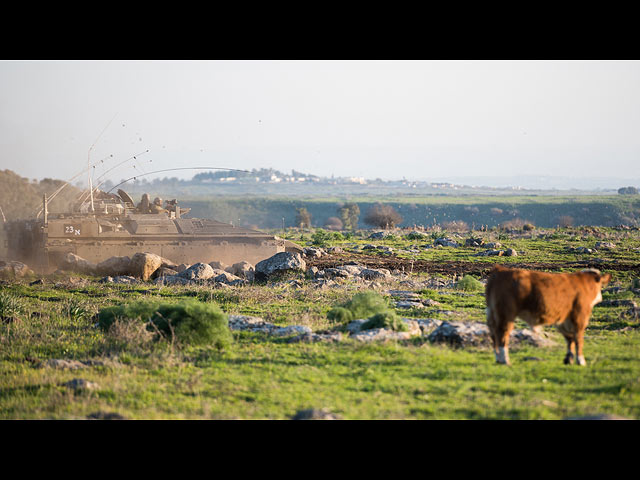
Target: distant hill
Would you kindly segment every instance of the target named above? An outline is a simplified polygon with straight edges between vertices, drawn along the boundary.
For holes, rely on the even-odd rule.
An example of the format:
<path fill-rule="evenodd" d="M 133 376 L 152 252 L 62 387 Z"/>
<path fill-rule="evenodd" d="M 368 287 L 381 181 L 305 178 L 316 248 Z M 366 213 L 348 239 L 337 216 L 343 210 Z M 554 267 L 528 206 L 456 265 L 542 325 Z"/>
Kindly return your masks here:
<path fill-rule="evenodd" d="M 7 220 L 34 218 L 42 205 L 43 194 L 50 195 L 66 182 L 47 178 L 39 181 L 34 181 L 20 176 L 10 170 L 0 171 L 0 210 L 0 221 Z M 69 184 L 56 198 L 49 203 L 49 212 L 56 213 L 66 211 L 81 192 L 81 190 Z"/>

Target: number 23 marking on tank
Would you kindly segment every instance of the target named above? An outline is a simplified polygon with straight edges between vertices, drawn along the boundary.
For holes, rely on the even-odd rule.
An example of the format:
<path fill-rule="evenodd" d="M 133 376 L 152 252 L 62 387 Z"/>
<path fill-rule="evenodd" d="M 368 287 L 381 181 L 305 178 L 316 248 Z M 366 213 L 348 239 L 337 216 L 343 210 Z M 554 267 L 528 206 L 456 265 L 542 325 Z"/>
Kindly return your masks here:
<path fill-rule="evenodd" d="M 68 235 L 72 235 L 77 236 L 81 234 L 80 228 L 75 228 L 75 226 L 71 225 L 65 225 L 64 228 L 64 233 Z"/>

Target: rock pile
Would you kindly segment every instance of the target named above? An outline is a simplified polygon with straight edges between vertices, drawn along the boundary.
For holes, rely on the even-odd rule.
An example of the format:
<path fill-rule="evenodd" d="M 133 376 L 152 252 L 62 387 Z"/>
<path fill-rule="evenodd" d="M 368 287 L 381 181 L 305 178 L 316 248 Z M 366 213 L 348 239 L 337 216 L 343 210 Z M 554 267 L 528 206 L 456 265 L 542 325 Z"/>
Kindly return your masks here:
<path fill-rule="evenodd" d="M 401 318 L 407 327 L 407 331 L 396 331 L 382 328 L 362 329 L 368 319 L 360 319 L 352 321 L 344 327 L 345 333 L 339 330 L 320 332 L 313 332 L 309 327 L 301 325 L 292 325 L 283 327 L 272 324 L 259 317 L 239 315 L 228 315 L 230 329 L 236 331 L 250 331 L 273 336 L 290 337 L 287 342 L 292 343 L 305 342 L 309 343 L 320 342 L 339 342 L 349 339 L 361 342 L 388 341 L 402 341 L 414 338 L 423 338 L 430 343 L 443 343 L 457 347 L 480 346 L 490 348 L 491 344 L 487 324 L 480 322 L 446 321 L 428 318 L 419 319 Z M 529 329 L 517 329 L 512 332 L 510 340 L 512 345 L 527 343 L 539 347 L 553 346 L 555 343 L 542 334 Z"/>
<path fill-rule="evenodd" d="M 234 331 L 247 331 L 263 333 L 276 336 L 288 336 L 296 334 L 301 335 L 313 333 L 309 327 L 300 325 L 292 325 L 284 327 L 278 326 L 263 320 L 262 318 L 258 317 L 239 315 L 232 315 L 234 314 L 228 316 L 229 328 Z"/>
<path fill-rule="evenodd" d="M 441 237 L 443 238 L 439 238 L 434 241 L 434 246 L 455 247 L 459 247 L 458 243 L 451 239 L 446 237 Z"/>
<path fill-rule="evenodd" d="M 229 267 L 218 261 L 207 263 L 200 262 L 192 265 L 177 265 L 171 261 L 153 253 L 136 253 L 133 257 L 123 256 L 114 256 L 96 265 L 72 253 L 67 254 L 60 266 L 61 271 L 69 270 L 81 273 L 104 275 L 100 282 L 107 283 L 130 283 L 153 280 L 158 284 L 167 285 L 214 284 L 235 286 L 254 281 L 258 277 L 264 279 L 277 272 L 290 271 L 304 271 L 307 265 L 299 253 L 285 252 L 279 253 L 259 263 L 255 266 L 245 261 L 238 262 Z M 13 262 L 9 265 L 4 262 L 0 266 L 0 275 L 4 270 L 16 272 L 15 276 L 24 275 L 26 265 Z M 320 249 L 308 249 L 308 254 L 317 257 L 326 253 Z"/>
<path fill-rule="evenodd" d="M 389 290 L 388 292 L 394 300 L 396 308 L 422 308 L 442 305 L 438 302 L 431 299 L 422 299 L 419 294 L 410 291 L 396 290 Z"/>
<path fill-rule="evenodd" d="M 323 270 L 319 270 L 315 267 L 310 268 L 308 272 L 309 276 L 317 283 L 326 284 L 328 280 L 341 279 L 352 279 L 375 280 L 392 279 L 391 271 L 383 268 L 376 269 L 355 265 L 344 265 L 333 268 L 327 268 Z"/>
<path fill-rule="evenodd" d="M 497 250 L 491 249 L 476 253 L 474 256 L 518 256 L 518 255 L 517 251 L 511 248 L 507 248 L 509 249 L 501 250 Z"/>

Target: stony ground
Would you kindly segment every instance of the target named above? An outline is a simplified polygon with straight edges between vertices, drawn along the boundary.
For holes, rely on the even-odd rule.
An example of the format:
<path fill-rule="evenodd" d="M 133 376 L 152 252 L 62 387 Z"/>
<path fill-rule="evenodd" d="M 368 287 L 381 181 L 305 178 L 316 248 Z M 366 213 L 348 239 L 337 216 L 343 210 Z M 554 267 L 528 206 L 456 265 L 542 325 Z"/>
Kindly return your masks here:
<path fill-rule="evenodd" d="M 492 238 L 488 233 L 480 244 L 466 245 L 464 235 L 441 241 L 362 236 L 355 241 L 335 241 L 321 247 L 305 244 L 304 256 L 282 258 L 287 268 L 264 267 L 265 278 L 256 279 L 257 266 L 206 264 L 174 266 L 152 258 L 153 272 L 140 263 L 139 274 L 122 267 L 113 277 L 65 271 L 42 277 L 12 262 L 0 267 L 13 273 L 0 282 L 0 347 L 0 418 L 9 418 L 435 418 L 563 418 L 604 415 L 640 419 L 638 378 L 640 274 L 636 236 L 612 229 L 602 237 L 585 237 L 584 232 L 556 232 L 541 245 L 536 238 Z M 593 314 L 585 347 L 589 366 L 581 371 L 561 364 L 565 344 L 552 328 L 536 334 L 519 321 L 512 337 L 514 367 L 500 369 L 494 363 L 488 342 L 483 291 L 486 275 L 494 262 L 549 271 L 570 271 L 592 267 L 613 273 L 614 279 Z M 101 331 L 93 317 L 103 307 L 156 298 L 178 303 L 191 298 L 217 304 L 226 313 L 235 344 L 221 353 L 206 347 L 190 347 L 157 338 L 133 325 L 121 324 L 119 330 Z M 377 292 L 406 327 L 400 331 L 387 328 L 363 328 L 367 319 L 358 318 L 343 322 L 328 319 L 329 310 L 350 300 L 360 292 Z M 595 245 L 606 240 L 614 246 Z M 478 256 L 486 251 L 503 253 Z"/>

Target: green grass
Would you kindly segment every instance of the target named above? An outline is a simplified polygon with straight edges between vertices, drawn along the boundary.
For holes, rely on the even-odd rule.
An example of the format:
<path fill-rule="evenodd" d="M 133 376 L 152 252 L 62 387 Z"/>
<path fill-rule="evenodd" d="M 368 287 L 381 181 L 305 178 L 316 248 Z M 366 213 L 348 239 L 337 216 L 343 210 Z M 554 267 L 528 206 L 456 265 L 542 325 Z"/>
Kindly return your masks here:
<path fill-rule="evenodd" d="M 496 364 L 488 348 L 451 348 L 421 339 L 381 344 L 364 344 L 349 340 L 339 343 L 288 343 L 285 339 L 247 332 L 231 332 L 232 340 L 219 349 L 214 343 L 172 342 L 168 336 L 155 338 L 139 322 L 119 322 L 116 328 L 100 328 L 95 314 L 110 308 L 122 312 L 135 308 L 142 301 L 154 304 L 183 305 L 190 303 L 230 314 L 255 315 L 277 325 L 303 324 L 319 332 L 343 325 L 327 317 L 330 310 L 374 291 L 354 281 L 338 281 L 340 288 L 316 289 L 307 280 L 301 289 L 287 286 L 286 282 L 219 289 L 203 287 L 160 287 L 150 283 L 124 286 L 99 284 L 87 277 L 76 283 L 53 276 L 42 285 L 17 282 L 0 284 L 0 305 L 13 312 L 9 320 L 0 322 L 0 419 L 84 418 L 95 412 L 116 412 L 129 419 L 288 419 L 301 409 L 325 408 L 345 419 L 557 419 L 607 413 L 640 420 L 640 322 L 623 306 L 596 305 L 585 337 L 586 368 L 562 364 L 566 346 L 554 328 L 546 329 L 558 345 L 544 348 L 521 346 L 511 349 L 511 367 Z M 422 298 L 439 301 L 438 307 L 396 309 L 384 291 L 410 289 L 398 279 L 381 284 L 374 304 L 401 317 L 485 322 L 485 303 L 479 277 L 471 280 L 447 278 L 445 287 L 417 286 L 412 289 Z M 635 234 L 602 228 L 603 238 L 591 238 L 573 228 L 542 232 L 548 239 L 485 231 L 487 239 L 528 252 L 515 260 L 575 261 L 578 255 L 565 253 L 565 245 L 592 245 L 597 241 L 614 241 L 618 248 L 601 256 L 637 266 L 639 242 Z M 639 303 L 637 270 L 614 271 L 611 286 L 620 289 L 603 292 L 603 300 L 632 300 Z M 446 248 L 428 250 L 434 261 L 460 260 L 485 261 L 484 257 L 467 256 L 478 248 Z M 369 240 L 363 232 L 347 240 L 328 239 L 329 245 L 376 243 L 405 248 L 422 240 L 410 239 Z M 67 370 L 45 366 L 51 358 L 87 362 L 83 369 Z M 74 392 L 63 385 L 76 377 L 97 383 L 96 390 Z M 416 273 L 407 278 L 422 286 L 434 278 Z M 514 258 L 499 257 L 505 263 Z"/>

